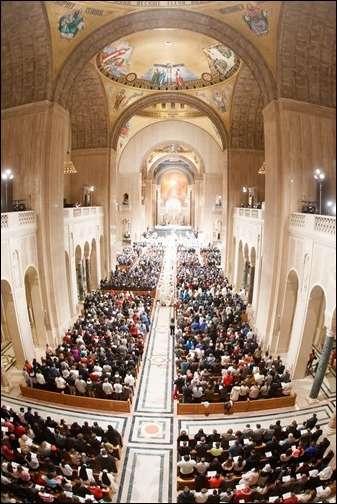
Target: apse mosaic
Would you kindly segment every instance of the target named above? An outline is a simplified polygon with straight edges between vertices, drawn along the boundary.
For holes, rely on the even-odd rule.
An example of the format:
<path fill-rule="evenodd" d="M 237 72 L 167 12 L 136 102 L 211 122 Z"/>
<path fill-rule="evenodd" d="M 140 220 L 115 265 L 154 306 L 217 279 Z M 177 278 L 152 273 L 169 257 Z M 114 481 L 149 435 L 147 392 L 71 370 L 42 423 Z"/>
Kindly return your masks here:
<path fill-rule="evenodd" d="M 101 73 L 113 81 L 123 85 L 150 90 L 173 90 L 196 89 L 208 87 L 228 79 L 236 73 L 240 64 L 240 60 L 232 50 L 208 37 L 195 35 L 193 42 L 187 50 L 184 41 L 187 33 L 182 30 L 172 30 L 164 34 L 151 33 L 152 39 L 151 47 L 147 45 L 148 35 L 144 34 L 142 40 L 133 41 L 131 34 L 128 40 L 118 40 L 105 47 L 98 55 L 96 59 L 97 66 Z"/>

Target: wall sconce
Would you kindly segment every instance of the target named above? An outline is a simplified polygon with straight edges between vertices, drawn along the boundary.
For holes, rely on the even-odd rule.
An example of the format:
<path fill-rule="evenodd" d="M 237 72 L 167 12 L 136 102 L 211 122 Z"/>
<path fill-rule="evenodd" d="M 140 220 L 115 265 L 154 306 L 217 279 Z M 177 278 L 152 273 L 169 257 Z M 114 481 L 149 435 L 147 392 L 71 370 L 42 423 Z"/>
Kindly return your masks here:
<path fill-rule="evenodd" d="M 265 175 L 265 161 L 263 161 L 263 162 L 259 170 L 258 169 L 258 174 Z"/>
<path fill-rule="evenodd" d="M 315 171 L 314 176 L 315 180 L 319 183 L 319 214 L 322 215 L 322 184 L 326 177 L 326 172 L 318 168 Z"/>

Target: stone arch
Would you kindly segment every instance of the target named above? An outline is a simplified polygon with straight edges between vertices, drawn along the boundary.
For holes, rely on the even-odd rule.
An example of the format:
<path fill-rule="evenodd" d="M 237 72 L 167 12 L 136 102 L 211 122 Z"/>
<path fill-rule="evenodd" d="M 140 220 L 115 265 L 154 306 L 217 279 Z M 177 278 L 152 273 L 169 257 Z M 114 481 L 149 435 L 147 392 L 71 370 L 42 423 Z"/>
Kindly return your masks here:
<path fill-rule="evenodd" d="M 129 14 L 109 22 L 95 31 L 81 42 L 73 51 L 62 66 L 56 80 L 54 90 L 54 100 L 59 103 L 62 107 L 67 108 L 68 97 L 73 86 L 75 79 L 87 62 L 108 44 L 133 32 L 158 28 L 183 28 L 188 31 L 201 33 L 213 38 L 231 48 L 247 65 L 251 70 L 263 95 L 265 106 L 276 97 L 276 86 L 270 68 L 256 47 L 240 33 L 222 21 L 198 12 L 170 9 L 171 10 L 157 8 Z M 165 94 L 161 94 L 162 99 Z"/>
<path fill-rule="evenodd" d="M 119 117 L 113 127 L 113 130 L 111 134 L 111 146 L 115 151 L 117 148 L 119 135 L 122 128 L 131 118 L 144 108 L 151 106 L 157 103 L 162 103 L 164 98 L 167 101 L 177 101 L 177 93 L 165 93 L 165 95 L 158 93 L 141 98 L 129 106 Z M 201 111 L 209 118 L 216 128 L 220 136 L 222 149 L 224 150 L 228 144 L 228 132 L 221 119 L 215 111 L 211 109 L 207 103 L 195 97 L 186 95 L 179 95 L 179 103 L 186 104 Z"/>

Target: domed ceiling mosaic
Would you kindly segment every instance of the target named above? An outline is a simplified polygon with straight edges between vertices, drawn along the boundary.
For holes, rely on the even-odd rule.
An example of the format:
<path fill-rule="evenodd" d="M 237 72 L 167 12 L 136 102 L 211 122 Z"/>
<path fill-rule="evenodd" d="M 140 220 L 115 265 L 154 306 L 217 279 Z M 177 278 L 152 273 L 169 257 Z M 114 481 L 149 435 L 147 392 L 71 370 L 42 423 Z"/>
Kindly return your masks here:
<path fill-rule="evenodd" d="M 144 31 L 113 42 L 104 48 L 98 55 L 96 59 L 97 66 L 103 75 L 120 84 L 132 87 L 153 90 L 180 90 L 199 89 L 223 82 L 236 74 L 240 65 L 240 60 L 232 50 L 211 38 L 195 33 L 191 36 L 190 32 L 183 30 L 171 29 Z"/>

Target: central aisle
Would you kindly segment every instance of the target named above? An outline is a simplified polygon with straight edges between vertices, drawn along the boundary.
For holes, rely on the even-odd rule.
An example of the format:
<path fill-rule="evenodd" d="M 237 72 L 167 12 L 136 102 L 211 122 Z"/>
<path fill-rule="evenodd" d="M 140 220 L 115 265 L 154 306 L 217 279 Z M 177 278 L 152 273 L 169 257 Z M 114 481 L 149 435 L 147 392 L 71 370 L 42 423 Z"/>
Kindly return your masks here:
<path fill-rule="evenodd" d="M 173 364 L 172 360 L 174 339 L 169 335 L 169 320 L 173 312 L 171 307 L 156 307 L 151 331 L 146 352 L 143 358 L 143 365 L 137 389 L 137 396 L 128 438 L 125 443 L 126 447 L 124 465 L 120 480 L 117 502 L 134 503 L 139 503 L 143 502 L 152 503 L 172 502 L 173 423 L 173 405 L 172 396 Z"/>

